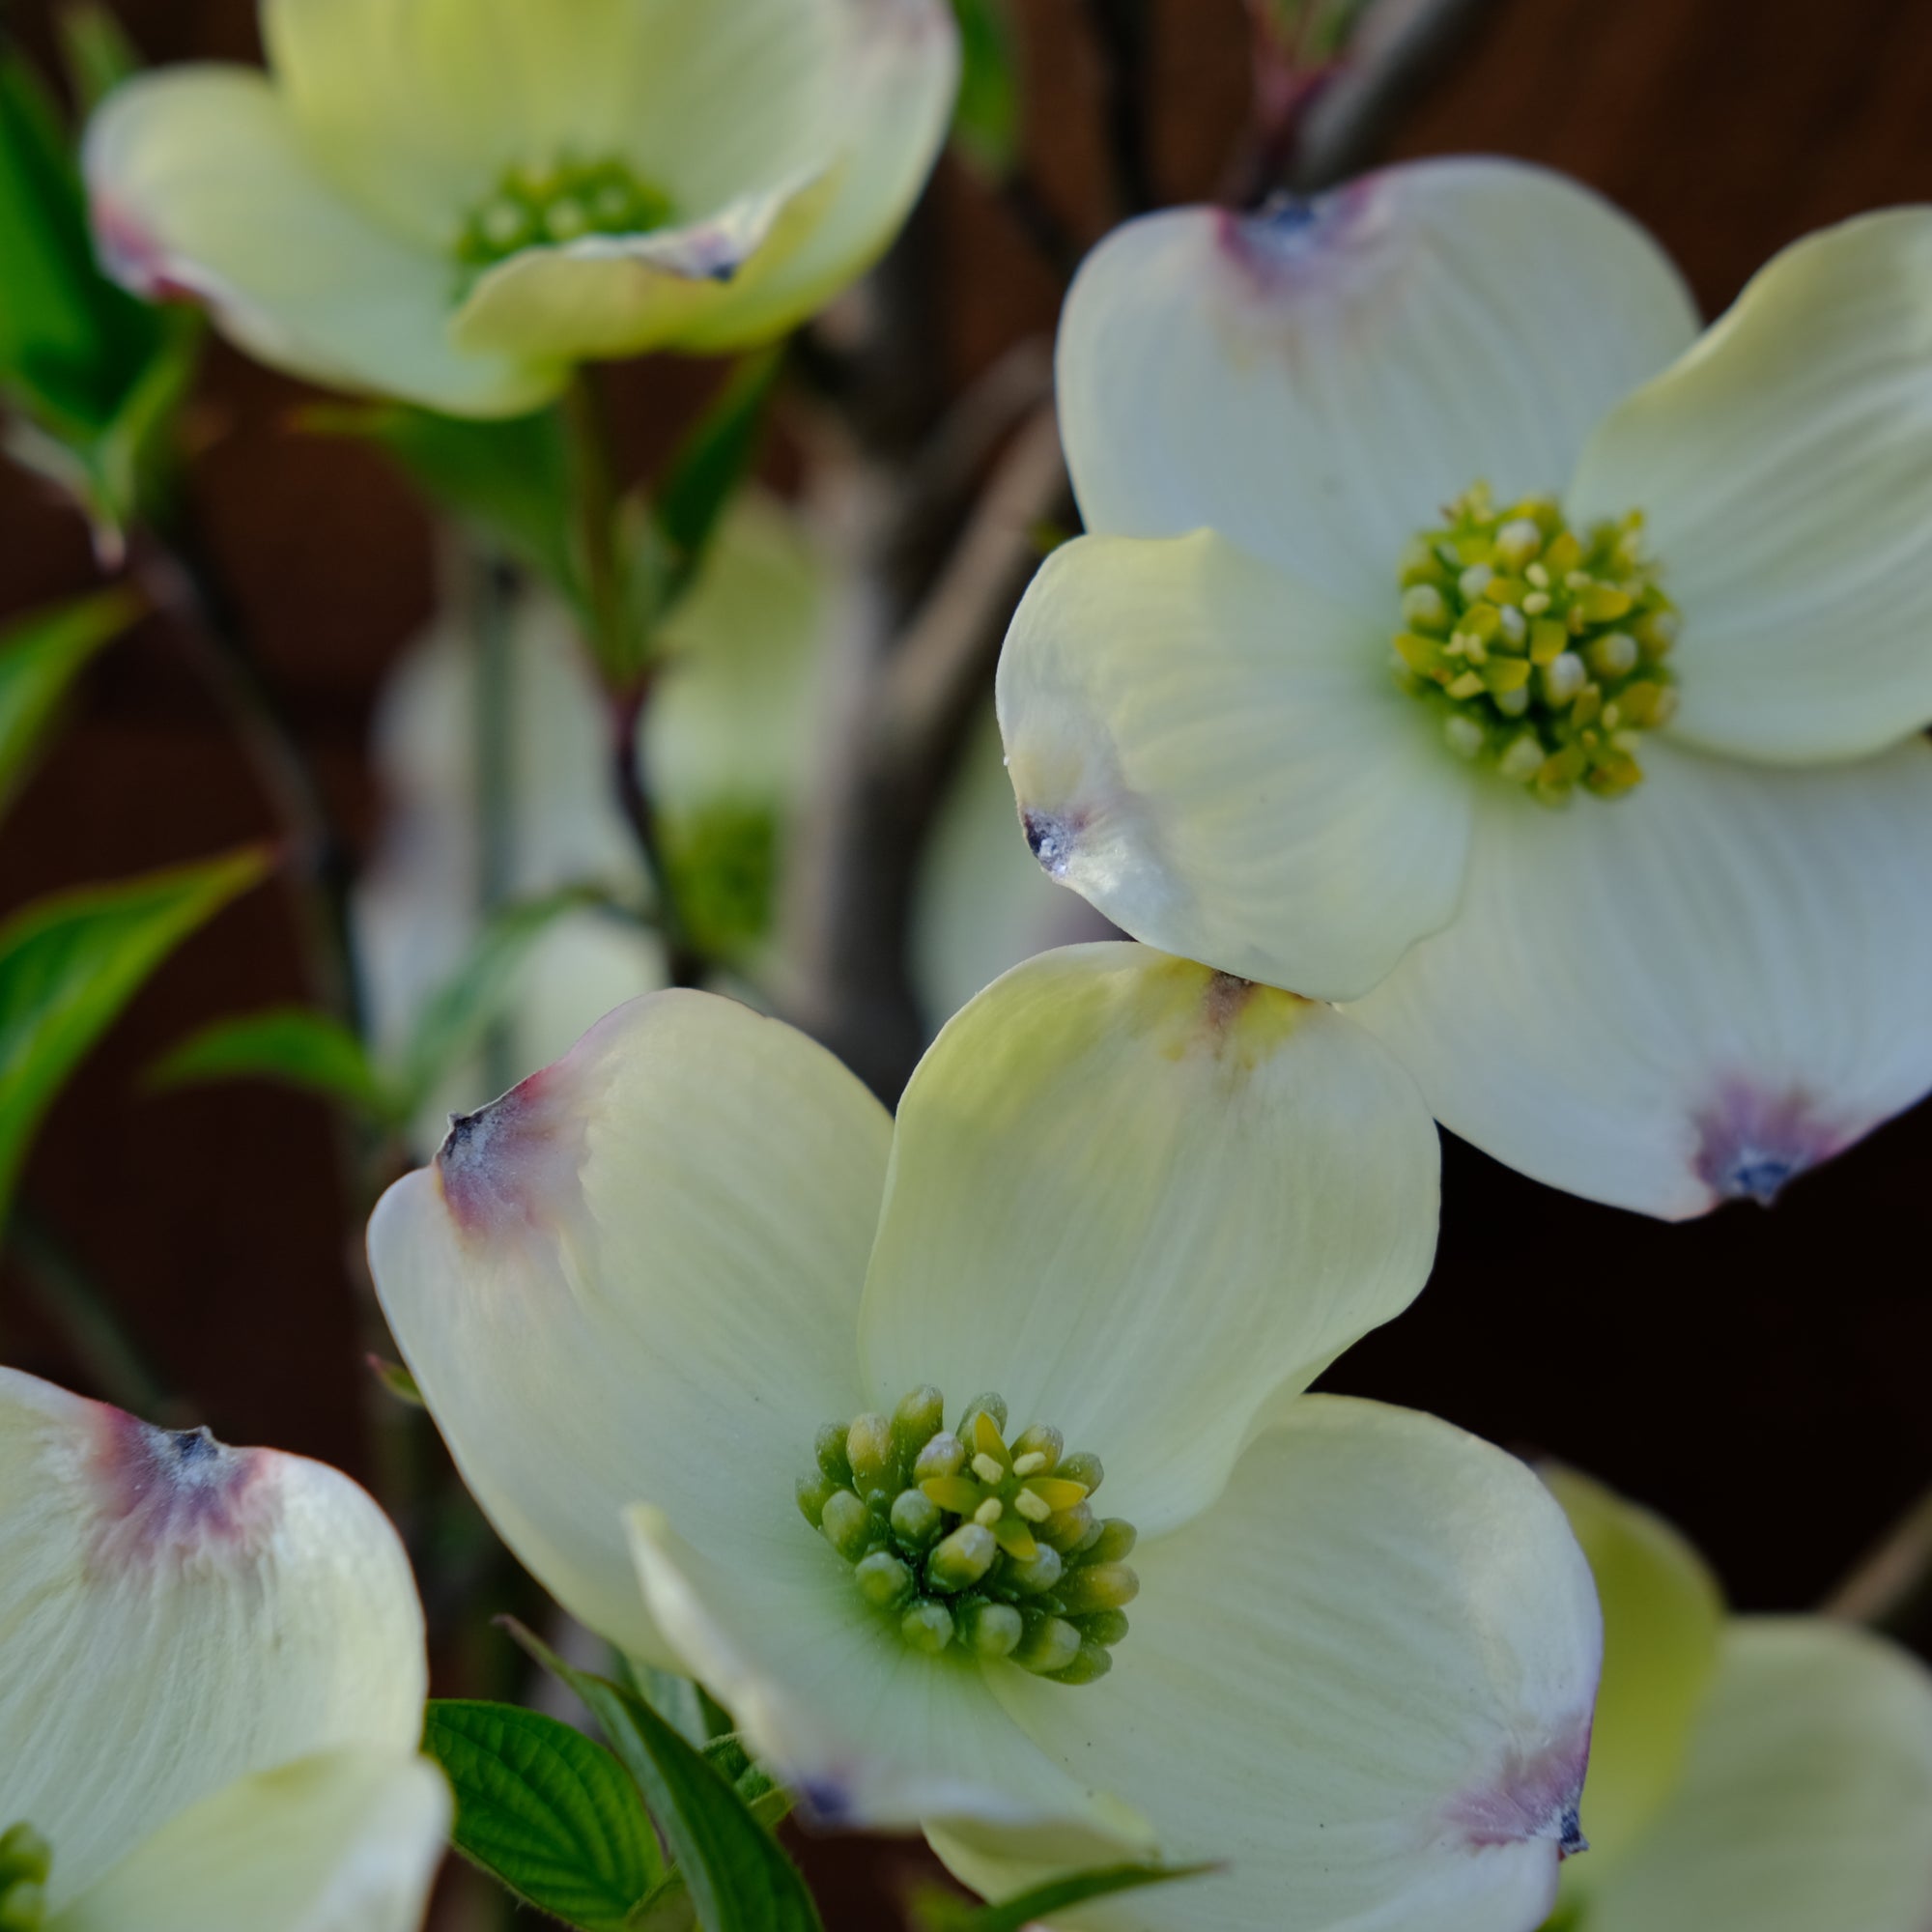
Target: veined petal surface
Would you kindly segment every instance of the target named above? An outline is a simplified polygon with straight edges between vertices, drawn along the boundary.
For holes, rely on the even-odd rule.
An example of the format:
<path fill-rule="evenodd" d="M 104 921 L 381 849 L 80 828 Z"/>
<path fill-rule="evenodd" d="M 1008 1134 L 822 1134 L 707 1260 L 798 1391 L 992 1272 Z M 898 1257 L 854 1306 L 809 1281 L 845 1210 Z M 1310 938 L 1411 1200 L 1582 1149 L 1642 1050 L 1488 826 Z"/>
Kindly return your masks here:
<path fill-rule="evenodd" d="M 1748 758 L 1793 763 L 1857 757 L 1884 748 L 1932 723 L 1932 651 L 1926 647 L 1926 612 L 1932 601 L 1932 208 L 1871 214 L 1805 238 L 1773 260 L 1692 352 L 1616 409 L 1591 439 L 1571 497 L 1575 511 L 1616 516 L 1637 506 L 1684 623 L 1677 737 Z"/>
<path fill-rule="evenodd" d="M 1444 746 L 1427 712 L 1394 685 L 1388 638 L 1350 607 L 1208 531 L 1160 541 L 1088 536 L 1062 547 L 1044 564 L 1016 614 L 998 670 L 998 706 L 1022 823 L 1042 867 L 1140 940 L 1320 999 L 1353 997 L 1377 984 L 1414 942 L 1449 922 L 1461 895 L 1473 809 L 1471 775 Z"/>
<path fill-rule="evenodd" d="M 333 1747 L 368 1746 L 407 1755 L 419 1740 L 426 1681 L 422 1614 L 400 1538 L 369 1496 L 335 1469 L 270 1450 L 227 1450 L 203 1433 L 170 1434 L 7 1368 L 0 1368 L 0 1817 L 32 1825 L 54 1848 L 49 1902 L 57 1911 L 164 1822 L 234 1779 Z"/>
<path fill-rule="evenodd" d="M 636 1581 L 621 1513 L 639 1499 L 658 1501 L 681 1528 L 721 1553 L 785 1530 L 810 1539 L 792 1495 L 819 1425 L 860 1408 L 853 1331 L 890 1150 L 890 1118 L 856 1080 L 805 1036 L 716 996 L 671 991 L 634 1001 L 600 1022 L 566 1057 L 454 1128 L 436 1163 L 392 1187 L 370 1224 L 371 1264 L 389 1323 L 469 1487 L 512 1548 L 569 1610 L 632 1655 L 666 1661 Z"/>
<path fill-rule="evenodd" d="M 351 1748 L 319 1755 L 238 1780 L 173 1819 L 50 1921 L 48 1932 L 416 1932 L 447 1842 L 452 1802 L 442 1776 L 427 1760 L 404 1753 Z"/>
<path fill-rule="evenodd" d="M 849 1567 L 798 1513 L 763 1528 L 758 1548 L 724 1560 L 678 1534 L 663 1511 L 640 1505 L 628 1518 L 641 1588 L 678 1661 L 727 1707 L 757 1753 L 823 1824 L 908 1829 L 927 1819 L 996 1824 L 1031 1849 L 1079 1864 L 1106 1862 L 1149 1846 L 1145 1823 L 1123 1805 L 1088 1787 L 1100 1769 L 1063 1770 L 1024 1734 L 1002 1708 L 980 1663 L 955 1647 L 936 1659 L 909 1649 L 890 1621 L 861 1600 Z"/>
<path fill-rule="evenodd" d="M 916 1072 L 900 1106 L 890 1179 L 862 1317 L 862 1352 L 873 1403 L 888 1409 L 908 1388 L 933 1382 L 958 1406 L 987 1389 L 1006 1397 L 1013 1431 L 1037 1421 L 1063 1431 L 1068 1448 L 1097 1453 L 1107 1473 L 1102 1510 L 1128 1518 L 1147 1535 L 1186 1520 L 1212 1500 L 1272 1397 L 1306 1383 L 1362 1333 L 1396 1315 L 1422 1288 L 1434 1253 L 1437 1209 L 1437 1138 L 1407 1075 L 1366 1034 L 1330 1009 L 1139 947 L 1104 943 L 1045 953 L 1009 973 L 949 1022 Z"/>
<path fill-rule="evenodd" d="M 1672 1802 L 1609 1883 L 1591 1894 L 1579 1932 L 1708 1932 L 1715 1926 L 1747 1927 L 1756 1932 L 1922 1932 L 1932 1918 L 1932 1678 L 1916 1659 L 1869 1633 L 1816 1618 L 1748 1619 L 1730 1626 L 1713 1695 L 1696 1736 L 1684 1781 Z"/>
<path fill-rule="evenodd" d="M 1088 1907 L 1071 1922 L 1108 1932 L 1535 1932 L 1554 1898 L 1560 1842 L 1574 1835 L 1599 1657 L 1600 1626 L 1588 1570 L 1554 1502 L 1520 1463 L 1432 1418 L 1373 1404 L 1308 1396 L 1246 1451 L 1222 1500 L 1188 1525 L 1135 1551 L 1142 1588 L 1109 1676 L 1075 1694 L 1004 1666 L 996 1681 L 1009 1711 L 1052 1755 L 1108 1783 L 1151 1818 L 1169 1859 L 1225 1861 L 1226 1871 Z M 969 1881 L 999 1896 L 1042 1874 L 1039 1860 L 1003 1852 L 993 1832 L 936 1833 L 936 1848 Z"/>
<path fill-rule="evenodd" d="M 1583 1804 L 1592 1856 L 1566 1865 L 1565 1886 L 1594 1892 L 1614 1872 L 1618 1859 L 1670 1802 L 1718 1666 L 1725 1606 L 1715 1577 L 1692 1547 L 1665 1521 L 1572 1468 L 1556 1465 L 1542 1469 L 1543 1479 L 1562 1505 L 1592 1570 L 1604 1617 L 1605 1654 Z"/>
<path fill-rule="evenodd" d="M 1119 229 L 1090 259 L 1075 283 L 1061 330 L 1058 362 L 1063 431 L 1078 497 L 1090 529 L 1123 535 L 1177 535 L 1205 525 L 1394 626 L 1397 565 L 1405 543 L 1479 478 L 1501 497 L 1561 490 L 1594 423 L 1632 388 L 1666 366 L 1694 339 L 1697 321 L 1680 278 L 1650 239 L 1605 202 L 1563 177 L 1510 160 L 1459 158 L 1390 166 L 1331 194 L 1252 217 L 1198 209 L 1155 214 Z"/>
<path fill-rule="evenodd" d="M 1916 741 L 1856 765 L 1777 772 L 1648 745 L 1645 781 L 1626 797 L 1552 811 L 1497 783 L 1483 797 L 1463 906 L 1452 926 L 1422 944 L 1380 988 L 1349 1009 L 1395 1048 L 1444 1124 L 1523 1174 L 1577 1194 L 1669 1219 L 1697 1216 L 1732 1197 L 1771 1198 L 1785 1181 L 1853 1143 L 1932 1088 L 1932 1011 L 1923 996 L 1932 923 L 1932 746 Z"/>
<path fill-rule="evenodd" d="M 564 375 L 560 361 L 466 353 L 452 344 L 446 327 L 456 271 L 452 259 L 423 249 L 349 200 L 316 171 L 285 105 L 263 75 L 237 68 L 186 66 L 138 77 L 116 90 L 89 125 L 84 158 L 96 233 L 110 272 L 148 298 L 189 294 L 210 303 L 229 336 L 268 363 L 325 384 L 402 395 L 451 414 L 497 415 L 531 409 L 555 392 Z"/>

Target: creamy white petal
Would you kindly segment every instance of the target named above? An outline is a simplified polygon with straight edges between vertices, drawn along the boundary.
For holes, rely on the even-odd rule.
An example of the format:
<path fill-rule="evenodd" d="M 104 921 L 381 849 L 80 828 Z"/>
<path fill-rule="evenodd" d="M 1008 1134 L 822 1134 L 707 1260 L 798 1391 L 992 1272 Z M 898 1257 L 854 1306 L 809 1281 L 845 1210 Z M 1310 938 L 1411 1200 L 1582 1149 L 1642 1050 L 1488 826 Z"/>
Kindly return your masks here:
<path fill-rule="evenodd" d="M 1183 1529 L 1135 1551 L 1142 1588 L 1108 1677 L 1072 1691 L 1004 1666 L 997 1681 L 1009 1710 L 1055 1757 L 1107 1782 L 1150 1816 L 1169 1859 L 1223 1861 L 1226 1872 L 1110 1900 L 1073 1921 L 1111 1932 L 1534 1932 L 1553 1901 L 1560 1844 L 1575 1835 L 1601 1636 L 1588 1569 L 1556 1506 L 1522 1463 L 1443 1424 L 1406 1410 L 1310 1396 L 1246 1452 L 1222 1501 Z M 983 1829 L 935 1835 L 938 1850 L 970 1881 L 1003 1893 L 1040 1869 L 1037 1857 L 1013 1861 Z"/>
<path fill-rule="evenodd" d="M 1144 1824 L 1128 1810 L 1048 1760 L 1005 1712 L 979 1664 L 955 1649 L 935 1660 L 906 1647 L 890 1621 L 860 1600 L 850 1569 L 796 1511 L 729 1562 L 677 1533 L 662 1510 L 640 1506 L 628 1514 L 639 1577 L 652 1611 L 682 1663 L 725 1705 L 756 1751 L 821 1824 L 906 1829 L 927 1819 L 995 1822 L 1026 1845 L 1079 1863 L 1107 1862 L 1148 1846 Z"/>
<path fill-rule="evenodd" d="M 1725 1609 L 1718 1581 L 1692 1547 L 1669 1523 L 1571 1468 L 1549 1465 L 1541 1473 L 1562 1506 L 1592 1568 L 1604 1618 L 1605 1651 L 1581 1813 L 1593 1855 L 1567 1867 L 1565 1883 L 1594 1892 L 1614 1874 L 1617 1861 L 1665 1807 L 1678 1781 L 1718 1664 Z"/>
<path fill-rule="evenodd" d="M 51 1921 L 47 1932 L 416 1932 L 447 1842 L 451 1806 L 448 1789 L 438 1770 L 423 1758 L 362 1748 L 315 1756 L 232 1783 L 169 1822 Z"/>
<path fill-rule="evenodd" d="M 1932 1090 L 1932 1009 L 1924 997 L 1932 923 L 1932 746 L 1916 741 L 1856 765 L 1803 771 L 1765 771 L 1651 744 L 1641 753 L 1648 777 L 1630 796 L 1549 811 L 1498 784 L 1482 803 L 1463 911 L 1352 1012 L 1397 1050 L 1444 1124 L 1523 1174 L 1577 1194 L 1674 1220 L 1701 1214 L 1730 1196 L 1764 1198 Z"/>
<path fill-rule="evenodd" d="M 1667 589 L 1684 613 L 1678 737 L 1747 757 L 1797 762 L 1861 756 L 1932 723 L 1932 650 L 1926 642 L 1932 586 L 1932 209 L 1916 208 L 1865 216 L 1809 237 L 1776 257 L 1695 349 L 1613 412 L 1590 440 L 1571 497 L 1576 510 L 1609 516 L 1641 507 Z"/>
<path fill-rule="evenodd" d="M 454 268 L 352 202 L 316 171 L 281 100 L 262 75 L 239 69 L 189 65 L 136 78 L 115 91 L 89 126 L 84 157 L 96 237 L 109 271 L 145 298 L 190 295 L 208 302 L 224 332 L 266 363 L 328 384 L 396 394 L 455 414 L 503 415 L 535 407 L 558 389 L 565 370 L 555 356 L 524 358 L 459 351 L 446 328 L 454 294 Z"/>
<path fill-rule="evenodd" d="M 634 1656 L 663 1653 L 639 1593 L 620 1515 L 628 1503 L 648 1496 L 714 1551 L 802 1525 L 792 1493 L 821 1422 L 849 1417 L 860 1406 L 852 1332 L 884 1179 L 891 1125 L 881 1106 L 823 1050 L 794 1031 L 714 996 L 672 991 L 637 1000 L 601 1021 L 567 1057 L 456 1126 L 434 1166 L 400 1181 L 380 1204 L 370 1231 L 371 1262 L 388 1321 L 469 1485 L 511 1548 L 570 1611 Z"/>
<path fill-rule="evenodd" d="M 1089 528 L 1121 535 L 1176 535 L 1205 525 L 1369 611 L 1394 612 L 1397 562 L 1406 540 L 1478 478 L 1504 496 L 1562 490 L 1590 430 L 1611 404 L 1675 358 L 1695 337 L 1695 315 L 1677 273 L 1644 233 L 1596 195 L 1557 175 L 1509 160 L 1457 158 L 1392 166 L 1321 198 L 1252 217 L 1201 209 L 1156 214 L 1118 230 L 1081 270 L 1063 323 L 1058 355 L 1062 420 L 1076 489 Z"/>
<path fill-rule="evenodd" d="M 1591 1899 L 1579 1932 L 1708 1932 L 1719 1926 L 1774 1932 L 1922 1932 L 1932 1921 L 1932 1678 L 1916 1659 L 1869 1633 L 1817 1619 L 1750 1619 L 1733 1624 L 1726 1635 L 1719 1677 L 1677 1796 L 1630 1859 Z"/>
<path fill-rule="evenodd" d="M 766 340 L 808 317 L 872 264 L 892 241 L 917 202 L 946 139 L 958 83 L 960 48 L 952 10 L 942 0 L 830 0 L 840 29 L 827 107 L 838 143 L 809 228 L 793 248 L 772 250 L 730 290 L 729 298 L 696 316 L 679 339 L 684 348 L 715 352 Z"/>
<path fill-rule="evenodd" d="M 1473 806 L 1471 775 L 1442 742 L 1430 713 L 1395 686 L 1389 637 L 1350 608 L 1208 531 L 1159 542 L 1090 536 L 1062 547 L 1044 564 L 1014 618 L 998 671 L 999 714 L 1026 837 L 1043 867 L 1140 940 L 1321 999 L 1354 997 L 1378 983 L 1414 942 L 1448 923 L 1461 896 Z"/>
<path fill-rule="evenodd" d="M 862 1314 L 862 1352 L 873 1402 L 887 1408 L 910 1388 L 933 1382 L 960 1408 L 982 1390 L 1005 1396 L 1014 1431 L 1038 1421 L 1102 1460 L 1106 1507 L 1154 1534 L 1210 1503 L 1271 1397 L 1305 1384 L 1356 1338 L 1400 1312 L 1422 1287 L 1434 1254 L 1437 1208 L 1437 1138 L 1408 1077 L 1367 1035 L 1332 1010 L 1132 945 L 1101 944 L 1049 952 L 1013 970 L 950 1021 L 915 1073 L 900 1107 L 887 1195 Z"/>
<path fill-rule="evenodd" d="M 745 192 L 828 157 L 824 109 L 847 0 L 574 0 L 562 10 L 552 0 L 267 0 L 263 21 L 271 63 L 306 142 L 333 176 L 440 253 L 451 249 L 468 216 L 489 199 L 508 168 L 620 159 L 671 200 L 682 220 L 699 218 Z"/>
<path fill-rule="evenodd" d="M 50 1902 L 58 1910 L 163 1822 L 237 1777 L 337 1746 L 365 1745 L 405 1753 L 416 1746 L 426 1687 L 422 1617 L 406 1554 L 389 1521 L 363 1491 L 332 1468 L 269 1450 L 227 1450 L 203 1433 L 173 1434 L 0 1367 L 0 1818 L 31 1824 L 54 1848 Z"/>

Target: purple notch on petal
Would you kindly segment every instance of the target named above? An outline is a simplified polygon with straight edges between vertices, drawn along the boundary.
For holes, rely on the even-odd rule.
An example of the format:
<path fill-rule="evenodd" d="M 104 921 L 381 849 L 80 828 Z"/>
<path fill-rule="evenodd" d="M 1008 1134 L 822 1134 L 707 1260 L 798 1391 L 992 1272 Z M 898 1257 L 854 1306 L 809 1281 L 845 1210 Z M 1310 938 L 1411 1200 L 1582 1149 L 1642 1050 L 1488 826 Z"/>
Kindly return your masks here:
<path fill-rule="evenodd" d="M 1589 1849 L 1580 1826 L 1579 1805 L 1588 1762 L 1591 1723 L 1587 1714 L 1539 1747 L 1511 1750 L 1497 1776 L 1453 1800 L 1446 1812 L 1448 1824 L 1469 1846 L 1485 1848 L 1541 1840 L 1555 1842 L 1561 1859 Z"/>
<path fill-rule="evenodd" d="M 1216 236 L 1223 255 L 1237 267 L 1256 293 L 1272 298 L 1308 285 L 1313 276 L 1359 252 L 1383 228 L 1386 192 L 1380 177 L 1369 174 L 1336 191 L 1316 196 L 1279 194 L 1255 213 L 1222 212 Z"/>
<path fill-rule="evenodd" d="M 1699 1139 L 1694 1170 L 1720 1200 L 1749 1199 L 1769 1208 L 1786 1183 L 1838 1151 L 1853 1137 L 1823 1118 L 1808 1095 L 1797 1090 L 1768 1091 L 1742 1080 L 1724 1084 L 1715 1103 L 1698 1118 Z"/>
<path fill-rule="evenodd" d="M 1022 808 L 1021 820 L 1029 847 L 1043 869 L 1054 879 L 1065 879 L 1084 820 L 1075 815 L 1057 813 L 1032 808 Z"/>
<path fill-rule="evenodd" d="M 435 1160 L 445 1201 L 458 1226 L 470 1235 L 494 1236 L 552 1222 L 575 1192 L 583 1142 L 583 1121 L 573 1101 L 572 1056 L 537 1072 L 490 1104 L 470 1114 L 451 1116 L 449 1131 Z"/>
<path fill-rule="evenodd" d="M 273 1525 L 272 1460 L 263 1451 L 228 1449 L 205 1430 L 175 1432 L 155 1428 L 120 1410 L 101 1405 L 96 1411 L 96 1434 L 90 1470 L 98 1489 L 101 1519 L 95 1551 L 96 1561 L 117 1564 L 206 1549 L 211 1546 L 251 1546 Z"/>

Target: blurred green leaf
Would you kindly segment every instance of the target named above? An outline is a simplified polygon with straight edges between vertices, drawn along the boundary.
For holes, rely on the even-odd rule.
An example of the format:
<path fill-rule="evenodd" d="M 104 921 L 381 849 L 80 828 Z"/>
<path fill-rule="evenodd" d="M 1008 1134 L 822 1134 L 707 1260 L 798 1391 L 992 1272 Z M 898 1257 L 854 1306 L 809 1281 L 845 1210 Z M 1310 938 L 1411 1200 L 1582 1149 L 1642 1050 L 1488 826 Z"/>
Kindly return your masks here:
<path fill-rule="evenodd" d="M 635 1909 L 665 1876 L 662 1856 L 637 1789 L 611 1752 L 566 1723 L 512 1705 L 433 1700 L 428 1707 L 424 1747 L 448 1775 L 457 1801 L 454 1840 L 460 1850 L 527 1902 L 585 1932 L 626 1932 Z"/>
<path fill-rule="evenodd" d="M 978 168 L 998 180 L 1009 173 L 1017 160 L 1021 121 L 1021 107 L 1012 33 L 1003 0 L 952 0 L 961 35 L 962 71 L 952 128 L 953 140 Z"/>
<path fill-rule="evenodd" d="M 427 1408 L 427 1404 L 410 1371 L 400 1363 L 371 1351 L 366 1358 L 369 1369 L 385 1392 L 402 1404 L 414 1408 Z"/>
<path fill-rule="evenodd" d="M 996 1906 L 976 1906 L 934 1889 L 917 1900 L 916 1915 L 923 1932 L 1017 1932 L 1055 1914 L 1097 1898 L 1198 1876 L 1217 1869 L 1213 1864 L 1165 1865 L 1142 1863 L 1124 1863 L 1055 1880 Z"/>
<path fill-rule="evenodd" d="M 526 1651 L 582 1699 L 644 1795 L 645 1801 L 673 1856 L 675 1872 L 635 1921 L 652 1932 L 672 1932 L 686 1907 L 678 1892 L 688 1887 L 690 1913 L 703 1932 L 823 1932 L 822 1923 L 801 1875 L 721 1772 L 637 1694 L 606 1679 L 571 1668 L 519 1624 L 506 1625 Z"/>
<path fill-rule="evenodd" d="M 561 414 L 554 409 L 504 420 L 457 419 L 401 404 L 326 404 L 306 409 L 298 420 L 310 432 L 365 439 L 384 451 L 429 497 L 526 567 L 545 577 L 571 601 L 582 603 L 582 588 L 570 524 L 572 479 L 568 445 Z"/>
<path fill-rule="evenodd" d="M 783 362 L 784 347 L 781 343 L 741 360 L 671 459 L 649 503 L 651 562 L 644 592 L 648 607 L 642 613 L 646 636 L 685 593 L 696 575 L 723 516 L 755 462 L 762 441 L 766 408 Z"/>
<path fill-rule="evenodd" d="M 4 1216 L 30 1137 L 71 1071 L 167 954 L 223 906 L 266 876 L 273 854 L 258 846 L 208 862 L 58 895 L 28 905 L 0 926 L 0 1220 Z"/>
<path fill-rule="evenodd" d="M 115 14 L 98 0 L 70 0 L 56 17 L 63 62 L 82 117 L 91 114 L 107 94 L 140 70 L 143 62 Z"/>
<path fill-rule="evenodd" d="M 416 1111 L 442 1077 L 477 1046 L 493 1022 L 500 1017 L 515 993 L 521 970 L 538 940 L 554 921 L 571 910 L 603 903 L 602 895 L 593 889 L 574 887 L 502 908 L 488 923 L 461 967 L 431 998 L 417 1023 L 398 1083 L 404 1118 Z"/>
<path fill-rule="evenodd" d="M 12 801 L 37 756 L 44 750 L 52 720 L 76 677 L 93 656 L 142 612 L 142 599 L 126 589 L 115 589 L 34 612 L 0 632 L 0 811 Z"/>
<path fill-rule="evenodd" d="M 180 1043 L 149 1070 L 149 1085 L 160 1089 L 239 1079 L 266 1078 L 339 1100 L 377 1124 L 393 1124 L 398 1119 L 398 1101 L 354 1033 L 334 1017 L 303 1007 L 280 1007 L 215 1022 Z"/>

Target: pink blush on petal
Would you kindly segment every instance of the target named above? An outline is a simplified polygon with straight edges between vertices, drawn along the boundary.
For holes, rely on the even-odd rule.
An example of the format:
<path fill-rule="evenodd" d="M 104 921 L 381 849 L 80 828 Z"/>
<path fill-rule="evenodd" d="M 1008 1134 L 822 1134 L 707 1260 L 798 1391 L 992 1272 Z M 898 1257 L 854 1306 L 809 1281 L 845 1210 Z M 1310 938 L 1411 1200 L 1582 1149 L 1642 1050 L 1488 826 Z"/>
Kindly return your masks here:
<path fill-rule="evenodd" d="M 1589 1753 L 1591 1719 L 1587 1715 L 1540 1748 L 1527 1753 L 1512 1750 L 1497 1778 L 1484 1787 L 1458 1794 L 1446 1810 L 1447 1823 L 1473 1848 L 1491 1848 L 1541 1840 L 1555 1841 L 1560 1860 L 1589 1849 L 1581 1829 L 1579 1808 Z"/>
<path fill-rule="evenodd" d="M 1725 1084 L 1715 1105 L 1698 1117 L 1699 1143 L 1694 1165 L 1697 1174 L 1720 1200 L 1750 1199 L 1769 1208 L 1786 1183 L 1842 1150 L 1857 1136 L 1821 1117 L 1809 1096 L 1795 1089 L 1773 1094 L 1742 1081 Z"/>
<path fill-rule="evenodd" d="M 96 1406 L 87 1473 L 95 1490 L 100 1518 L 92 1551 L 95 1562 L 116 1566 L 191 1556 L 212 1550 L 252 1551 L 272 1533 L 279 1516 L 270 1454 L 260 1450 L 233 1450 L 217 1442 L 207 1431 L 172 1432 L 151 1426 L 103 1404 Z"/>

